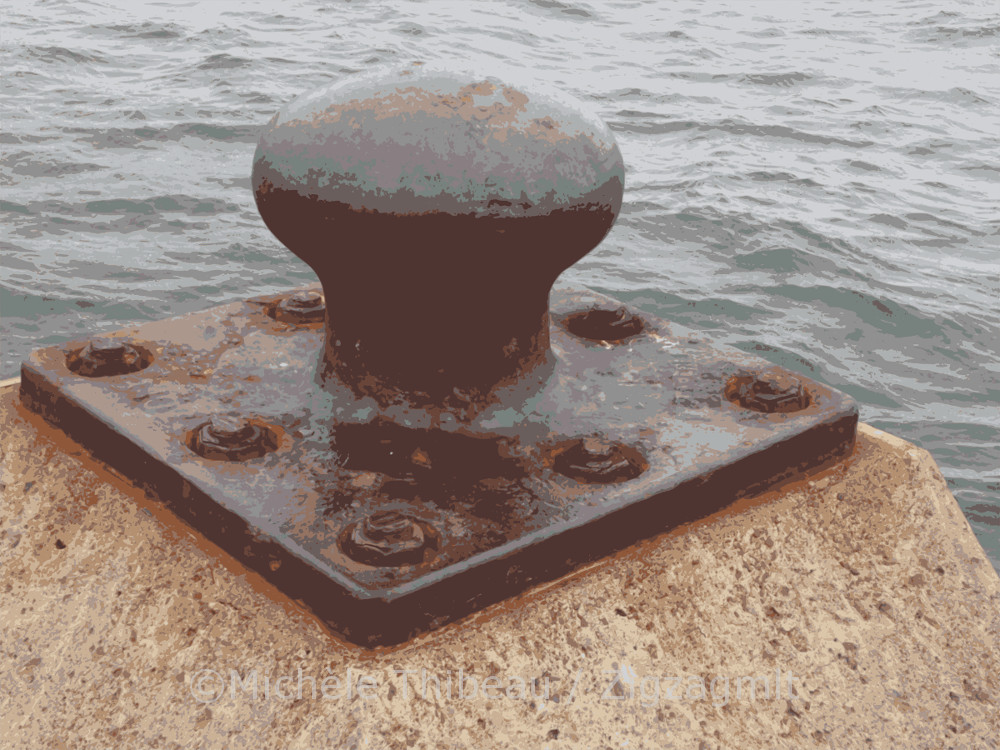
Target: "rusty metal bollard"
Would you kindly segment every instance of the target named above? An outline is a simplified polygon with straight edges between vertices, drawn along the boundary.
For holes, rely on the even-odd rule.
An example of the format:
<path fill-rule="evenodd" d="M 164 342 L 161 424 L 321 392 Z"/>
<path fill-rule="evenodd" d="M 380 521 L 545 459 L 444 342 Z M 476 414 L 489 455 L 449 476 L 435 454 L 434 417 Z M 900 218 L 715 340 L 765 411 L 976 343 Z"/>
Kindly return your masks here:
<path fill-rule="evenodd" d="M 317 272 L 326 296 L 326 337 L 323 377 L 342 379 L 358 393 L 388 403 L 400 397 L 436 405 L 482 403 L 494 388 L 545 364 L 549 353 L 549 290 L 559 274 L 597 245 L 611 228 L 622 203 L 625 166 L 612 134 L 603 123 L 549 97 L 527 94 L 495 79 L 419 71 L 403 76 L 351 80 L 301 97 L 284 108 L 262 133 L 251 177 L 260 214 L 276 237 Z"/>
<path fill-rule="evenodd" d="M 607 127 L 558 95 L 539 96 L 488 78 L 421 70 L 346 81 L 294 100 L 265 127 L 253 165 L 253 186 L 262 217 L 278 239 L 316 271 L 322 286 L 260 297 L 94 339 L 36 351 L 22 367 L 21 400 L 171 507 L 180 517 L 313 611 L 337 633 L 365 646 L 398 643 L 663 530 L 706 515 L 759 488 L 843 455 L 853 446 L 858 408 L 842 393 L 593 292 L 552 286 L 558 274 L 602 241 L 621 207 L 624 179 L 622 157 Z"/>

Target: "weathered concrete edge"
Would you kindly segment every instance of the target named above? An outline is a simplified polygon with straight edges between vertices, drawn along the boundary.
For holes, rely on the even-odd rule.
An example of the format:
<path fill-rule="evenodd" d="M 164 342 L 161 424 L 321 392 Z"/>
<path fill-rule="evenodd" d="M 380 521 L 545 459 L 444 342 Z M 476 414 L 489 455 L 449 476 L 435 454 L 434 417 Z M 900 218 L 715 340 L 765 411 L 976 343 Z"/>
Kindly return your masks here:
<path fill-rule="evenodd" d="M 0 697 L 0 736 L 19 738 L 28 746 L 94 747 L 119 741 L 138 746 L 320 746 L 335 741 L 347 747 L 440 747 L 617 746 L 630 736 L 639 747 L 864 747 L 867 737 L 896 746 L 992 747 L 1000 727 L 997 704 L 1000 643 L 1000 582 L 928 453 L 882 431 L 862 425 L 857 463 L 828 470 L 656 539 L 399 649 L 366 655 L 329 637 L 316 622 L 286 607 L 219 551 L 203 550 L 193 532 L 172 533 L 167 518 L 106 470 L 89 464 L 85 450 L 56 443 L 33 418 L 19 427 L 36 482 L 21 517 L 58 532 L 61 525 L 76 534 L 62 551 L 25 544 L 13 557 L 3 544 L 0 676 L 11 691 Z M 504 674 L 586 669 L 630 663 L 637 673 L 747 672 L 768 659 L 807 677 L 809 699 L 759 707 L 672 702 L 644 710 L 637 702 L 609 703 L 592 694 L 568 707 L 563 683 L 561 705 L 401 701 L 398 692 L 371 703 L 220 702 L 209 707 L 193 702 L 185 687 L 198 664 L 252 664 L 284 675 L 298 664 L 317 675 L 323 669 L 425 668 L 441 675 L 461 668 Z M 0 390 L 0 417 L 10 425 L 10 393 Z M 851 487 L 852 467 L 878 470 Z M 843 553 L 832 568 L 831 546 Z M 5 511 L 0 532 L 10 529 Z"/>

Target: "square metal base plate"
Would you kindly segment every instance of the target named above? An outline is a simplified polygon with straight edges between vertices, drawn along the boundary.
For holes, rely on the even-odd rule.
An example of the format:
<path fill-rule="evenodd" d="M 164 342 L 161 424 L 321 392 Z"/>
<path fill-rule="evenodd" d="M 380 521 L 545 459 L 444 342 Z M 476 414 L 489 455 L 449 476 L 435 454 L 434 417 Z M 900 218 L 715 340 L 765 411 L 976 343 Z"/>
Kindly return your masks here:
<path fill-rule="evenodd" d="M 22 367 L 21 400 L 164 503 L 204 535 L 307 606 L 347 640 L 371 646 L 398 643 L 673 526 L 707 515 L 747 493 L 851 451 L 858 411 L 849 396 L 802 377 L 809 405 L 791 413 L 757 413 L 725 396 L 733 378 L 780 369 L 753 355 L 709 343 L 704 337 L 591 292 L 555 288 L 551 296 L 552 370 L 529 388 L 518 409 L 515 393 L 468 424 L 432 423 L 419 410 L 386 412 L 344 389 L 320 388 L 315 377 L 323 341 L 323 323 L 293 324 L 275 319 L 273 312 L 282 295 L 254 299 L 117 332 L 153 355 L 147 368 L 125 375 L 84 377 L 68 369 L 67 361 L 86 341 L 36 351 Z M 417 564 L 382 566 L 360 564 L 343 551 L 344 534 L 364 517 L 378 509 L 397 509 L 418 518 L 435 537 L 435 547 Z M 594 434 L 632 446 L 645 460 L 644 472 L 623 482 L 589 483 L 560 472 L 551 459 L 560 444 Z M 190 436 L 212 413 L 241 414 L 274 426 L 278 449 L 260 457 L 234 462 L 202 458 L 190 449 Z M 643 319 L 644 331 L 617 344 L 582 339 L 566 329 L 568 315 L 592 308 L 614 310 L 623 307 Z"/>

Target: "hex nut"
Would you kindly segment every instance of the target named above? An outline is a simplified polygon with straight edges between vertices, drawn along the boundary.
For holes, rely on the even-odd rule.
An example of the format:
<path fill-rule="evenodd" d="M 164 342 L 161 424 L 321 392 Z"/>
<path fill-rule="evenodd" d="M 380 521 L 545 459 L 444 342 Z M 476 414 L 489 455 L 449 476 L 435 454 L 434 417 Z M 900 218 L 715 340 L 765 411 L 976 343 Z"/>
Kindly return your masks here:
<path fill-rule="evenodd" d="M 67 367 L 76 374 L 86 377 L 102 377 L 127 374 L 141 370 L 149 366 L 154 358 L 149 350 L 128 339 L 115 337 L 96 337 L 81 348 L 72 351 L 67 355 L 66 362 Z"/>
<path fill-rule="evenodd" d="M 272 317 L 282 322 L 299 324 L 323 322 L 325 318 L 326 308 L 324 295 L 320 292 L 315 290 L 300 290 L 282 299 L 272 310 Z"/>
<path fill-rule="evenodd" d="M 640 451 L 634 447 L 596 435 L 592 435 L 565 441 L 555 446 L 552 452 L 552 468 L 557 472 L 583 483 L 594 484 L 607 484 L 623 482 L 636 478 L 648 468 L 648 464 Z"/>
<path fill-rule="evenodd" d="M 368 565 L 384 567 L 417 564 L 424 560 L 425 551 L 436 546 L 436 536 L 430 526 L 408 514 L 395 510 L 378 510 L 350 526 L 341 537 L 341 546 L 346 554 L 356 561 Z"/>
<path fill-rule="evenodd" d="M 563 318 L 562 323 L 571 334 L 584 339 L 612 343 L 621 343 L 638 335 L 644 330 L 644 324 L 641 318 L 624 307 L 609 309 L 595 307 L 588 310 L 572 313 Z"/>
<path fill-rule="evenodd" d="M 798 377 L 791 373 L 783 371 L 767 371 L 759 373 L 737 375 L 730 379 L 725 390 L 726 398 L 736 404 L 750 410 L 767 414 L 796 412 L 805 409 L 811 402 L 810 394 Z"/>
<path fill-rule="evenodd" d="M 260 457 L 277 449 L 278 441 L 276 430 L 262 421 L 228 414 L 220 414 L 213 417 L 190 432 L 187 441 L 189 448 L 202 457 L 213 460 L 242 461 Z"/>

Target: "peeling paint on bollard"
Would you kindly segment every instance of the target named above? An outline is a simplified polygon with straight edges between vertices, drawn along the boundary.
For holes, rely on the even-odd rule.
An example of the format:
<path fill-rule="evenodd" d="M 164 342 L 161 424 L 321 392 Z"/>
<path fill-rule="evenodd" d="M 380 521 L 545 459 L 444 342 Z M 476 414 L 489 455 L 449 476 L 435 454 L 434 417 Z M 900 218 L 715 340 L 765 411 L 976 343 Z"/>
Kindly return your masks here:
<path fill-rule="evenodd" d="M 442 409 L 483 408 L 496 388 L 548 363 L 548 293 L 557 276 L 598 244 L 612 226 L 622 203 L 625 167 L 611 131 L 600 120 L 583 115 L 584 106 L 517 89 L 498 80 L 421 69 L 406 75 L 355 78 L 303 96 L 285 107 L 264 130 L 255 158 L 252 181 L 260 214 L 276 237 L 317 272 L 327 297 L 327 333 L 323 377 L 387 404 L 397 400 L 425 402 Z"/>

